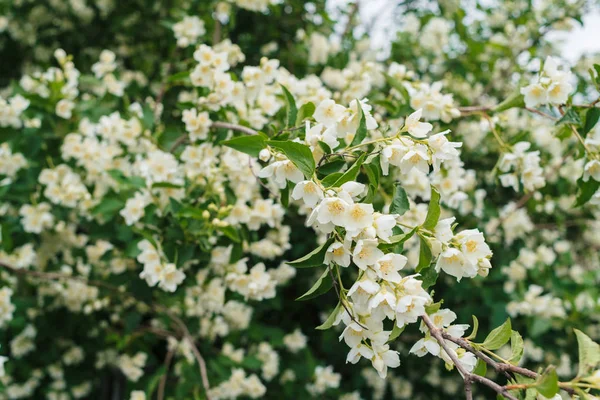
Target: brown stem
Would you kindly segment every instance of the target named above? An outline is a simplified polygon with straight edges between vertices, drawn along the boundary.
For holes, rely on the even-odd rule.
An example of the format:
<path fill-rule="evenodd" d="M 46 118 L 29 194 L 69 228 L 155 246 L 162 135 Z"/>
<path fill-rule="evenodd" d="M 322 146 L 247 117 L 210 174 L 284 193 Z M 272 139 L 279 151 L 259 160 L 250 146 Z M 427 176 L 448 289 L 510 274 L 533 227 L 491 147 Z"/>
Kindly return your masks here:
<path fill-rule="evenodd" d="M 169 309 L 159 304 L 153 303 L 146 303 L 138 299 L 130 293 L 100 281 L 89 280 L 83 277 L 67 275 L 62 273 L 48 273 L 30 270 L 23 268 L 17 268 L 4 262 L 0 261 L 0 266 L 18 275 L 29 276 L 52 281 L 57 280 L 75 280 L 89 285 L 106 289 L 119 296 L 128 298 L 155 311 L 164 313 L 179 329 L 183 337 L 189 342 L 195 357 L 198 362 L 201 376 L 207 400 L 211 400 L 209 393 L 210 388 L 205 360 L 200 353 L 195 343 L 193 338 L 184 322 Z"/>
<path fill-rule="evenodd" d="M 493 381 L 485 377 L 468 372 L 460 362 L 455 352 L 449 348 L 442 334 L 442 330 L 434 325 L 427 314 L 423 314 L 421 317 L 423 321 L 427 326 L 431 334 L 438 342 L 442 348 L 450 358 L 462 376 L 465 383 L 465 393 L 468 400 L 472 399 L 471 382 L 478 382 L 487 386 L 510 400 L 518 400 L 516 397 L 509 393 L 507 389 Z"/>
<path fill-rule="evenodd" d="M 164 361 L 165 371 L 159 383 L 157 396 L 157 400 L 164 400 L 164 393 L 168 376 L 169 368 L 175 352 L 176 348 L 174 347 L 169 350 L 166 356 Z"/>

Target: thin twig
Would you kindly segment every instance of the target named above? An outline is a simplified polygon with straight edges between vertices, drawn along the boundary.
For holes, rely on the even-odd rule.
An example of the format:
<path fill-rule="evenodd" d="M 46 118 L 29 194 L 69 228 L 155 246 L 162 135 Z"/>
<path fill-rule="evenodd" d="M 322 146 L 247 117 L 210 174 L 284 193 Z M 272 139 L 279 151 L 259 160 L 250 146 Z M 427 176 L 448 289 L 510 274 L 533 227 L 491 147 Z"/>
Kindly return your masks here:
<path fill-rule="evenodd" d="M 442 334 L 442 330 L 435 326 L 427 314 L 423 314 L 421 317 L 423 321 L 427 326 L 431 334 L 438 342 L 442 348 L 450 358 L 462 376 L 465 383 L 465 393 L 468 400 L 472 400 L 471 382 L 478 382 L 489 387 L 510 400 L 518 400 L 516 397 L 509 393 L 507 389 L 493 381 L 485 377 L 468 372 L 460 362 L 455 352 L 449 348 Z"/>
<path fill-rule="evenodd" d="M 355 319 L 354 315 L 350 311 L 342 298 L 340 293 L 340 289 L 336 280 L 333 274 L 331 266 L 327 266 L 330 276 L 332 280 L 333 284 L 335 290 L 340 303 L 343 307 L 350 317 L 352 321 L 359 325 L 362 329 L 368 330 L 368 328 L 360 323 L 359 321 Z"/>
<path fill-rule="evenodd" d="M 168 376 L 169 368 L 175 352 L 176 347 L 174 347 L 168 351 L 164 361 L 165 372 L 161 379 L 159 383 L 157 396 L 157 400 L 164 400 L 164 393 Z"/>

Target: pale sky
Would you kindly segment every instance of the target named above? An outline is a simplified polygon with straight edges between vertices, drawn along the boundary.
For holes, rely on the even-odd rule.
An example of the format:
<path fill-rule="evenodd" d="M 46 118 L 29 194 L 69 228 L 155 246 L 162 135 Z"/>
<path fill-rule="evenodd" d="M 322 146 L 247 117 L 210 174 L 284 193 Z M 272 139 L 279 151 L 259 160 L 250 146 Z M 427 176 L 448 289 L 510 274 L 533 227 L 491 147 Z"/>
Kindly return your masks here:
<path fill-rule="evenodd" d="M 563 57 L 573 63 L 584 53 L 600 52 L 600 10 L 594 10 L 594 12 L 589 13 L 584 16 L 584 27 L 577 24 L 573 30 L 569 32 L 561 32 L 551 33 L 548 37 L 558 42 L 562 42 Z M 368 25 L 375 21 L 376 22 L 371 29 L 371 40 L 373 45 L 378 48 L 387 48 L 391 39 L 394 35 L 396 29 L 393 17 L 393 12 L 390 12 L 390 8 L 398 2 L 395 0 L 362 0 L 360 11 L 361 22 Z M 354 0 L 328 0 L 332 10 L 339 6 L 349 3 Z M 346 25 L 343 20 L 341 30 Z"/>

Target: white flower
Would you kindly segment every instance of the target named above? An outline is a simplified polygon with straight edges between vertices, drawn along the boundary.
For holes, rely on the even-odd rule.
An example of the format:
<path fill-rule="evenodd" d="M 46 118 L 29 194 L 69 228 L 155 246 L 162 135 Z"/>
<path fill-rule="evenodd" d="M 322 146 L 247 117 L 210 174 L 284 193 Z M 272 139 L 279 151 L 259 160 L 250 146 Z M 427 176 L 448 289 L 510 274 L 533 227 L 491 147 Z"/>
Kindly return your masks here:
<path fill-rule="evenodd" d="M 536 84 L 531 84 L 525 87 L 521 88 L 520 93 L 524 95 L 524 100 L 527 107 L 532 108 L 542 104 L 548 104 L 548 94 L 546 89 L 540 83 L 534 83 Z"/>
<path fill-rule="evenodd" d="M 343 226 L 346 221 L 346 215 L 350 206 L 347 202 L 339 198 L 326 198 L 320 203 L 319 208 L 314 211 L 318 212 L 317 217 L 318 222 L 322 224 L 326 224 L 330 222 L 338 226 Z"/>
<path fill-rule="evenodd" d="M 61 100 L 57 102 L 55 110 L 57 116 L 58 116 L 65 119 L 70 119 L 72 115 L 72 110 L 74 109 L 75 105 L 76 104 L 72 101 L 67 99 L 61 99 Z"/>
<path fill-rule="evenodd" d="M 344 226 L 348 231 L 357 232 L 373 224 L 373 214 L 374 210 L 372 204 L 356 203 L 350 205 L 345 215 L 345 220 L 342 226 Z"/>
<path fill-rule="evenodd" d="M 459 281 L 464 277 L 472 278 L 476 276 L 478 271 L 477 267 L 467 260 L 465 256 L 460 250 L 453 248 L 448 248 L 441 253 L 436 264 L 436 272 L 442 270 L 448 274 L 454 276 Z"/>
<path fill-rule="evenodd" d="M 373 366 L 378 373 L 381 378 L 385 379 L 387 375 L 387 371 L 388 367 L 393 368 L 400 366 L 399 352 L 389 349 L 389 345 L 374 345 L 373 348 L 374 355 L 371 360 Z"/>
<path fill-rule="evenodd" d="M 362 270 L 366 270 L 368 266 L 374 265 L 376 262 L 384 256 L 384 254 L 378 247 L 378 241 L 373 239 L 363 239 L 358 241 L 355 247 L 353 254 L 353 260 L 356 265 Z"/>
<path fill-rule="evenodd" d="M 425 313 L 425 306 L 429 301 L 429 299 L 425 297 L 413 295 L 406 295 L 398 299 L 396 309 L 396 324 L 400 328 L 407 324 L 416 322 L 419 316 Z"/>
<path fill-rule="evenodd" d="M 293 190 L 291 196 L 293 199 L 298 200 L 302 199 L 306 205 L 310 207 L 314 207 L 323 197 L 323 192 L 318 185 L 311 181 L 304 181 L 297 183 Z"/>
<path fill-rule="evenodd" d="M 408 352 L 414 354 L 419 357 L 423 357 L 425 355 L 429 353 L 435 356 L 439 356 L 441 347 L 435 338 L 428 336 L 430 337 L 423 338 L 416 342 Z"/>
<path fill-rule="evenodd" d="M 583 181 L 586 182 L 588 181 L 590 177 L 595 180 L 595 181 L 600 182 L 600 161 L 596 160 L 591 160 L 586 163 L 584 167 Z"/>
<path fill-rule="evenodd" d="M 326 252 L 324 260 L 326 264 L 330 264 L 332 262 L 344 267 L 348 267 L 351 261 L 350 258 L 350 249 L 346 245 L 339 242 L 333 242 L 328 248 Z"/>
<path fill-rule="evenodd" d="M 485 242 L 483 234 L 476 229 L 472 229 L 463 231 L 456 235 L 455 239 L 459 241 L 461 250 L 467 260 L 471 263 L 477 264 L 478 260 L 487 257 L 491 257 L 492 253 L 489 247 Z"/>
<path fill-rule="evenodd" d="M 318 123 L 322 124 L 326 127 L 330 127 L 336 124 L 345 114 L 346 109 L 344 106 L 336 104 L 334 100 L 326 99 L 321 102 L 317 107 L 314 112 L 313 117 Z"/>
<path fill-rule="evenodd" d="M 170 263 L 166 264 L 162 271 L 159 284 L 160 288 L 168 292 L 174 292 L 177 288 L 178 285 L 182 283 L 185 278 L 185 274 L 175 266 L 175 264 Z"/>
<path fill-rule="evenodd" d="M 352 297 L 353 301 L 359 303 L 366 304 L 371 296 L 377 293 L 380 289 L 380 285 L 365 275 L 361 279 L 355 282 L 348 292 L 348 296 Z"/>
<path fill-rule="evenodd" d="M 427 146 L 420 144 L 416 144 L 410 148 L 406 154 L 402 158 L 400 165 L 401 171 L 406 174 L 410 172 L 414 168 L 425 174 L 429 173 L 429 159 L 428 150 Z"/>
<path fill-rule="evenodd" d="M 396 221 L 393 215 L 375 213 L 375 219 L 374 217 L 373 227 L 375 228 L 377 236 L 384 241 L 388 241 L 393 234 L 393 229 L 396 225 Z"/>
<path fill-rule="evenodd" d="M 273 177 L 276 184 L 282 189 L 286 187 L 288 180 L 294 183 L 301 182 L 304 178 L 302 173 L 290 160 L 285 160 L 281 161 L 277 161 L 263 168 L 257 175 L 261 178 L 266 178 Z"/>
<path fill-rule="evenodd" d="M 397 272 L 404 268 L 407 262 L 407 258 L 400 254 L 388 253 L 382 257 L 375 263 L 374 268 L 376 272 L 378 277 L 386 281 L 394 283 L 399 283 L 401 280 L 401 275 Z"/>
<path fill-rule="evenodd" d="M 433 128 L 432 124 L 424 122 L 419 122 L 422 114 L 422 109 L 420 108 L 411 114 L 406 118 L 405 125 L 406 130 L 412 135 L 418 138 L 424 138 Z"/>

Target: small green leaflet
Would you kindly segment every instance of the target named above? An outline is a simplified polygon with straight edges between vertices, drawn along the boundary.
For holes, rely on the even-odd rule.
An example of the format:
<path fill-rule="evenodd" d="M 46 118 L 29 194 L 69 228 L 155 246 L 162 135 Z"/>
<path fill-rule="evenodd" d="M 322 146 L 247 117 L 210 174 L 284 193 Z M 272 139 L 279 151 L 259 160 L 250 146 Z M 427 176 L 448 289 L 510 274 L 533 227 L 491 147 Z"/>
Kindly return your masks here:
<path fill-rule="evenodd" d="M 334 242 L 335 238 L 331 238 L 317 248 L 299 259 L 292 261 L 286 263 L 297 268 L 310 268 L 319 266 L 323 265 L 325 256 L 328 248 Z"/>
<path fill-rule="evenodd" d="M 422 288 L 426 289 L 434 285 L 436 282 L 439 275 L 435 268 L 431 267 L 430 267 L 421 272 L 422 284 Z"/>
<path fill-rule="evenodd" d="M 486 338 L 481 345 L 489 350 L 497 350 L 509 341 L 512 333 L 510 317 L 500 326 L 491 331 Z"/>
<path fill-rule="evenodd" d="M 315 163 L 312 152 L 308 146 L 300 143 L 288 141 L 282 141 L 268 140 L 266 144 L 283 152 L 286 156 L 305 176 L 308 180 L 312 177 L 315 171 Z"/>
<path fill-rule="evenodd" d="M 400 334 L 402 334 L 405 329 L 406 325 L 401 328 L 400 329 L 395 321 L 394 320 L 394 325 L 387 342 L 388 343 L 392 342 L 394 340 L 400 336 Z"/>
<path fill-rule="evenodd" d="M 301 106 L 298 112 L 295 125 L 298 126 L 307 118 L 311 118 L 314 113 L 316 107 L 315 107 L 314 103 L 310 102 L 308 102 Z"/>
<path fill-rule="evenodd" d="M 401 82 L 391 76 L 387 74 L 384 74 L 386 80 L 389 86 L 397 90 L 402 96 L 405 101 L 405 103 L 409 103 L 410 101 L 410 97 L 408 91 Z"/>
<path fill-rule="evenodd" d="M 577 182 L 578 190 L 576 200 L 574 207 L 578 207 L 583 205 L 588 202 L 600 187 L 600 183 L 591 178 L 585 183 L 582 178 L 579 178 Z"/>
<path fill-rule="evenodd" d="M 432 259 L 432 254 L 429 243 L 428 244 L 427 240 L 420 236 L 419 238 L 420 240 L 419 261 L 417 266 L 415 270 L 418 273 L 422 271 L 423 269 L 427 268 L 431 265 Z"/>
<path fill-rule="evenodd" d="M 471 333 L 464 339 L 469 340 L 471 340 L 475 338 L 477 334 L 478 330 L 479 324 L 478 320 L 476 316 L 472 315 L 473 321 L 473 328 Z"/>
<path fill-rule="evenodd" d="M 524 347 L 524 342 L 519 332 L 513 330 L 511 334 L 511 340 L 510 338 L 511 346 L 511 356 L 508 361 L 513 364 L 517 365 L 523 355 Z"/>
<path fill-rule="evenodd" d="M 351 144 L 351 146 L 355 146 L 361 143 L 367 135 L 366 119 L 362 107 L 362 103 L 356 98 L 358 112 L 360 116 L 359 126 Z"/>
<path fill-rule="evenodd" d="M 491 110 L 495 113 L 501 112 L 513 108 L 525 108 L 524 97 L 518 90 L 495 107 Z"/>
<path fill-rule="evenodd" d="M 586 114 L 584 127 L 582 132 L 582 136 L 585 137 L 594 127 L 600 118 L 600 108 L 598 108 L 594 107 L 589 109 Z"/>
<path fill-rule="evenodd" d="M 298 112 L 295 100 L 293 96 L 289 91 L 284 85 L 280 85 L 284 94 L 286 102 L 286 127 L 288 128 L 293 127 L 296 122 L 297 118 Z"/>
<path fill-rule="evenodd" d="M 441 211 L 440 206 L 440 195 L 438 191 L 431 185 L 431 197 L 428 210 L 425 221 L 422 226 L 426 229 L 432 231 L 438 223 Z"/>
<path fill-rule="evenodd" d="M 474 374 L 481 376 L 485 376 L 487 371 L 487 364 L 483 361 L 480 359 L 478 359 L 477 362 L 475 369 L 473 371 Z"/>
<path fill-rule="evenodd" d="M 410 209 L 410 204 L 406 192 L 403 188 L 399 183 L 395 183 L 394 188 L 394 192 L 390 209 L 390 214 L 399 214 L 400 216 Z"/>
<path fill-rule="evenodd" d="M 558 378 L 555 367 L 549 367 L 539 379 L 536 383 L 536 388 L 538 392 L 547 398 L 551 398 L 555 396 L 559 390 L 558 382 Z"/>
<path fill-rule="evenodd" d="M 577 376 L 580 378 L 585 377 L 600 364 L 600 345 L 595 342 L 580 330 L 574 329 L 577 338 L 579 359 L 579 368 Z"/>
<path fill-rule="evenodd" d="M 260 151 L 268 146 L 264 137 L 260 135 L 253 135 L 251 136 L 243 136 L 237 137 L 221 142 L 221 145 L 227 146 L 239 151 L 250 155 L 254 157 L 258 157 Z"/>
<path fill-rule="evenodd" d="M 329 271 L 329 267 L 327 267 L 323 273 L 311 288 L 304 294 L 296 299 L 296 301 L 303 301 L 308 300 L 321 295 L 325 293 L 330 290 L 333 284 Z"/>
<path fill-rule="evenodd" d="M 366 152 L 360 156 L 352 166 L 338 179 L 330 186 L 334 187 L 338 187 L 347 182 L 356 180 L 356 178 L 364 161 L 366 157 Z"/>
<path fill-rule="evenodd" d="M 330 328 L 332 328 L 331 327 L 335 321 L 340 310 L 341 310 L 342 306 L 341 302 L 338 302 L 337 306 L 336 306 L 327 319 L 324 323 L 316 327 L 315 329 L 320 330 L 326 330 Z"/>
<path fill-rule="evenodd" d="M 581 124 L 581 120 L 578 113 L 573 109 L 569 108 L 565 113 L 556 123 L 556 125 L 567 124 L 572 124 L 579 125 Z"/>

